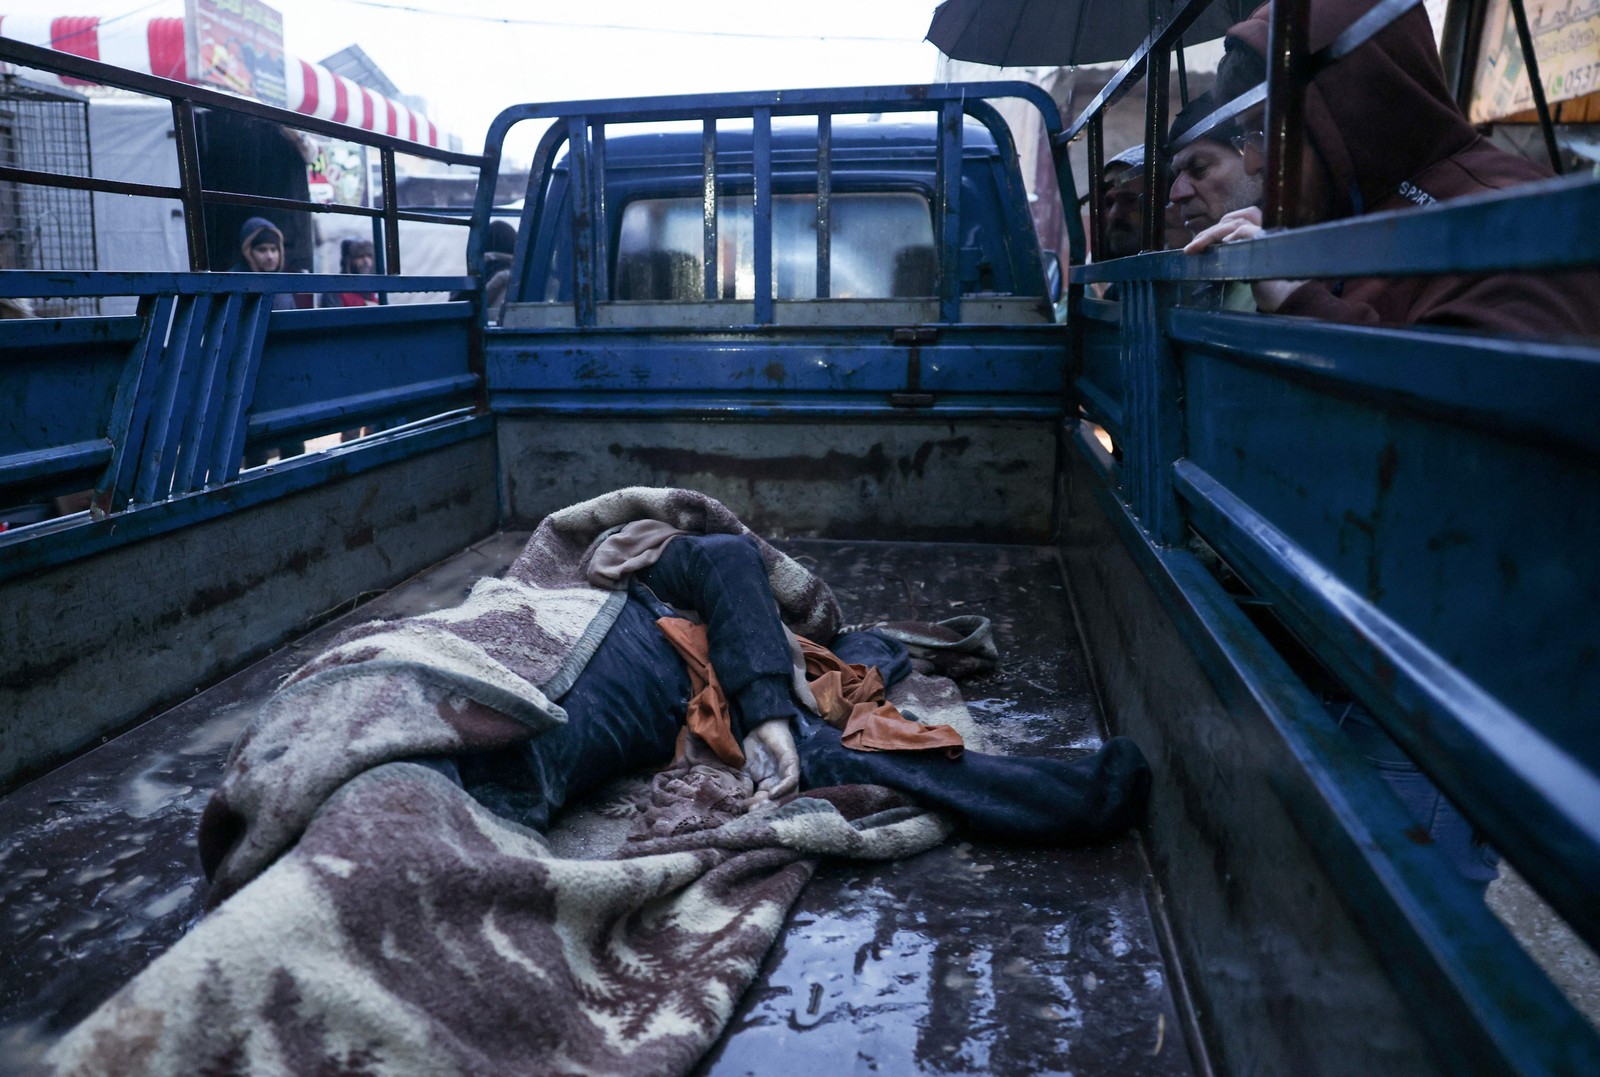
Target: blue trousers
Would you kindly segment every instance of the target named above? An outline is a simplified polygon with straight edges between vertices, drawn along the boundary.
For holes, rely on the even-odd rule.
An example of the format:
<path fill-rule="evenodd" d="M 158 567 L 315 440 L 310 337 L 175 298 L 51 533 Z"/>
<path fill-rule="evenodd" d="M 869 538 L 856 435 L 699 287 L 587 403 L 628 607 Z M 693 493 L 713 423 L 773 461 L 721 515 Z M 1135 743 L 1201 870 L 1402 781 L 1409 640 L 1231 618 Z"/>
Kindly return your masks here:
<path fill-rule="evenodd" d="M 740 535 L 680 536 L 667 544 L 659 561 L 630 580 L 630 598 L 602 644 L 561 702 L 569 721 L 513 751 L 455 759 L 454 770 L 472 795 L 500 814 L 541 830 L 564 804 L 633 770 L 667 761 L 685 716 L 690 687 L 684 664 L 653 622 L 677 608 L 696 611 L 707 626 L 711 661 L 729 697 L 736 737 L 766 720 L 792 721 L 799 750 L 802 788 L 861 783 L 885 785 L 950 815 L 961 828 L 980 838 L 1032 842 L 1080 842 L 1118 833 L 1136 820 L 1149 789 L 1149 769 L 1135 744 L 1117 737 L 1093 755 L 1073 761 L 991 756 L 969 751 L 954 761 L 937 752 L 859 752 L 842 747 L 839 731 L 798 709 L 791 696 L 792 656 L 756 545 Z M 908 655 L 900 642 L 868 632 L 849 634 L 832 643 L 840 658 L 878 667 L 889 686 L 911 670 Z"/>

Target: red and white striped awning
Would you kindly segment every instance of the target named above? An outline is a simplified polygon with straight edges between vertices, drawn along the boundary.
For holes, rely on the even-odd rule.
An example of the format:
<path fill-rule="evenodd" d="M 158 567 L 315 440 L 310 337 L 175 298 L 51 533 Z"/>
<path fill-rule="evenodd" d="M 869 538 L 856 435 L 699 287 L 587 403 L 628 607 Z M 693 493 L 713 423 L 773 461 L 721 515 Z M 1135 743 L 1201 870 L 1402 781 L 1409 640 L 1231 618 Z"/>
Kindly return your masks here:
<path fill-rule="evenodd" d="M 106 19 L 90 16 L 34 16 L 0 15 L 0 35 L 30 44 L 43 46 L 143 73 L 187 82 L 184 19 L 174 17 L 145 20 Z M 286 107 L 297 112 L 434 147 L 440 146 L 440 132 L 431 120 L 399 102 L 364 87 L 320 65 L 285 54 Z M 82 85 L 78 79 L 58 79 L 64 85 Z"/>

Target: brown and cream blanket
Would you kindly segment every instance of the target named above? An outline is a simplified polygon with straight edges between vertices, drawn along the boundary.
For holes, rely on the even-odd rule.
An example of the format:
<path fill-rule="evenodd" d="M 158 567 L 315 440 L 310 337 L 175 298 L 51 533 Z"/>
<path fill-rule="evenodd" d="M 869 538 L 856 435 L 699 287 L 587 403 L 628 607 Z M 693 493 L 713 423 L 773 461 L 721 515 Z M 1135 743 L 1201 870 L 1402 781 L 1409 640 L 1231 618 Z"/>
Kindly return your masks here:
<path fill-rule="evenodd" d="M 202 857 L 213 880 L 212 911 L 195 929 L 63 1039 L 47 1058 L 59 1074 L 672 1074 L 686 1072 L 719 1035 L 819 856 L 894 858 L 931 848 L 950 833 L 947 822 L 873 786 L 825 790 L 744 814 L 749 779 L 731 770 L 702 767 L 658 775 L 633 813 L 631 839 L 590 858 L 558 856 L 545 837 L 492 814 L 436 770 L 409 759 L 510 746 L 564 719 L 558 699 L 603 637 L 625 596 L 589 584 L 584 561 L 598 540 L 622 523 L 653 518 L 685 531 L 749 533 L 725 507 L 693 492 L 630 488 L 547 517 L 503 580 L 483 580 L 458 609 L 352 629 L 285 681 L 240 737 L 201 823 Z M 757 538 L 780 609 L 795 630 L 826 636 L 839 626 L 838 608 L 823 581 Z"/>

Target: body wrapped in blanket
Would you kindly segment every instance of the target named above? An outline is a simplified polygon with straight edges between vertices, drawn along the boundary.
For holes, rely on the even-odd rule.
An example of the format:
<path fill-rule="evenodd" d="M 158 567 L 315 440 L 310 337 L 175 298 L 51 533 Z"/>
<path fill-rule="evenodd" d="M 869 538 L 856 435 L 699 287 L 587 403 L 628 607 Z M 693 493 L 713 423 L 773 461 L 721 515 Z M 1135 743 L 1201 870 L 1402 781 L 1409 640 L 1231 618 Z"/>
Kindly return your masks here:
<path fill-rule="evenodd" d="M 1129 826 L 1141 810 L 1150 775 L 1137 748 L 1122 739 L 1073 762 L 960 753 L 947 733 L 896 717 L 840 673 L 796 677 L 797 635 L 834 643 L 840 658 L 875 670 L 865 681 L 897 682 L 910 663 L 897 636 L 932 645 L 915 628 L 841 634 L 840 608 L 824 582 L 750 531 L 719 502 L 692 491 L 627 488 L 547 516 L 503 578 L 481 579 L 460 607 L 346 630 L 267 698 L 237 742 L 201 820 L 199 842 L 210 911 L 188 934 L 61 1040 L 46 1059 L 55 1074 L 678 1074 L 688 1072 L 719 1037 L 820 857 L 892 859 L 933 849 L 955 830 L 1015 841 L 1073 842 L 1108 837 Z M 677 758 L 680 766 L 658 773 L 626 841 L 582 859 L 559 856 L 539 830 L 569 801 L 627 771 Z M 705 631 L 676 619 L 674 606 L 697 613 Z M 808 711 L 831 713 L 843 731 Z M 913 751 L 858 750 L 912 744 Z"/>
<path fill-rule="evenodd" d="M 791 634 L 786 631 L 755 541 L 749 535 L 685 533 L 647 523 L 623 528 L 590 556 L 590 564 L 607 559 L 608 543 L 623 546 L 632 569 L 621 582 L 629 598 L 570 690 L 557 700 L 567 713 L 566 723 L 509 750 L 429 761 L 501 815 L 542 830 L 565 803 L 632 771 L 675 759 L 679 765 L 704 756 L 744 769 L 756 791 L 749 802 L 785 798 L 797 790 L 862 783 L 892 788 L 949 817 L 961 831 L 986 840 L 1049 843 L 1085 842 L 1121 833 L 1135 820 L 1148 786 L 1148 768 L 1134 743 L 1114 737 L 1099 751 L 1075 760 L 998 756 L 962 750 L 960 737 L 947 727 L 922 726 L 889 708 L 858 704 L 837 709 L 838 728 L 819 715 Z M 877 671 L 881 689 L 894 686 L 912 670 L 907 646 L 889 630 L 847 631 L 829 642 L 840 663 Z M 712 704 L 669 635 L 687 613 L 704 624 L 702 656 L 709 658 Z M 717 712 L 691 721 L 690 709 Z M 607 573 L 590 568 L 589 577 L 603 581 Z"/>

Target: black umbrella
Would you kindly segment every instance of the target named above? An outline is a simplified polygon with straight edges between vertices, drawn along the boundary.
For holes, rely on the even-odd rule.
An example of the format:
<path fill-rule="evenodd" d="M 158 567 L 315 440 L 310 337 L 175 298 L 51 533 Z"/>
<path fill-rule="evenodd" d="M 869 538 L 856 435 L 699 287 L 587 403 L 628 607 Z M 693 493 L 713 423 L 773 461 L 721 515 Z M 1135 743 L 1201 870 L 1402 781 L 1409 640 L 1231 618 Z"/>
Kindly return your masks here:
<path fill-rule="evenodd" d="M 1068 66 L 1125 60 L 1157 26 L 1165 25 L 1182 6 L 1180 0 L 947 0 L 936 9 L 926 38 L 951 58 L 1001 66 Z M 1219 37 L 1258 5 L 1261 0 L 1215 0 L 1183 36 L 1186 46 Z"/>

